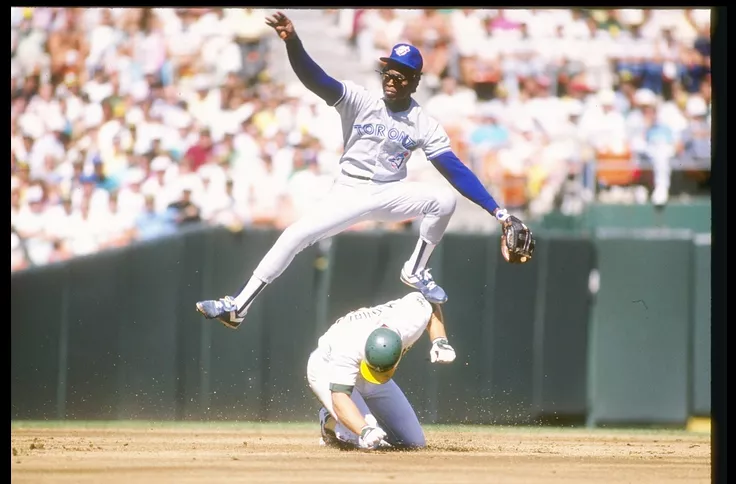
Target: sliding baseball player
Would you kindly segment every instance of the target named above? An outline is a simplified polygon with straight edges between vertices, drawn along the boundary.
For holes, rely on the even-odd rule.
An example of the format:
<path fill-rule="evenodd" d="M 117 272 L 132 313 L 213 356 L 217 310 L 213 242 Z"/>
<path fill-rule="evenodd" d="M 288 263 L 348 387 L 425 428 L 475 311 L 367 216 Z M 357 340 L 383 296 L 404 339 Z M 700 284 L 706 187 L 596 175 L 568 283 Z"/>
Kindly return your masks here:
<path fill-rule="evenodd" d="M 523 222 L 500 207 L 478 179 L 452 151 L 448 136 L 438 121 L 429 116 L 412 97 L 420 81 L 423 65 L 422 55 L 416 47 L 404 43 L 394 46 L 389 56 L 380 59 L 384 64 L 381 74 L 382 92 L 371 92 L 349 81 L 341 82 L 329 76 L 308 55 L 291 21 L 280 12 L 266 20 L 285 43 L 290 63 L 301 82 L 341 114 L 345 150 L 340 158 L 341 171 L 321 205 L 286 228 L 238 292 L 218 299 L 196 302 L 196 309 L 208 319 L 216 319 L 232 329 L 239 327 L 255 298 L 289 266 L 297 254 L 316 242 L 333 236 L 362 221 L 370 220 L 390 222 L 421 218 L 418 241 L 413 252 L 400 270 L 399 279 L 419 292 L 431 303 L 441 304 L 447 301 L 447 295 L 431 276 L 429 261 L 434 249 L 443 237 L 456 205 L 455 193 L 448 187 L 406 182 L 407 164 L 415 151 L 420 150 L 459 193 L 483 208 L 500 222 L 503 230 L 502 253 L 510 263 L 525 263 L 531 259 L 534 249 L 532 233 Z"/>
<path fill-rule="evenodd" d="M 309 386 L 323 406 L 319 413 L 323 442 L 328 445 L 350 446 L 370 450 L 385 446 L 400 448 L 420 448 L 426 445 L 424 434 L 415 412 L 402 391 L 392 378 L 400 364 L 402 356 L 416 343 L 426 330 L 431 341 L 430 361 L 434 363 L 451 363 L 456 357 L 454 349 L 449 345 L 440 306 L 429 302 L 420 292 L 412 292 L 401 298 L 372 307 L 353 311 L 338 319 L 318 341 L 318 346 L 308 359 L 307 374 Z"/>

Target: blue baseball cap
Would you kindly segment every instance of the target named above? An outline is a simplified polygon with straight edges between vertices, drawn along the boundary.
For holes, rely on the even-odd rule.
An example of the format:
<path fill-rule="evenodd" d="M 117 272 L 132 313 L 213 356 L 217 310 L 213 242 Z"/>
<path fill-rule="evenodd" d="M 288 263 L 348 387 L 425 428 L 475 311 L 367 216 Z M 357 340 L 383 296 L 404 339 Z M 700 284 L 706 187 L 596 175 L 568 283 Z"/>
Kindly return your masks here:
<path fill-rule="evenodd" d="M 393 62 L 407 67 L 419 73 L 423 67 L 423 59 L 419 50 L 412 45 L 404 43 L 399 43 L 394 46 L 389 57 L 382 57 L 379 59 L 383 62 Z"/>

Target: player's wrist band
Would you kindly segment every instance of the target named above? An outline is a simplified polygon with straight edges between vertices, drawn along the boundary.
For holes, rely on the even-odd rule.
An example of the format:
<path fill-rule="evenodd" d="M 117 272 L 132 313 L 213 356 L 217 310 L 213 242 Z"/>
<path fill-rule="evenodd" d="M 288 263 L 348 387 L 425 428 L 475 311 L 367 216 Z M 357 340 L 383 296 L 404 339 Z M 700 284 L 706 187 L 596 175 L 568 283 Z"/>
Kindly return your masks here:
<path fill-rule="evenodd" d="M 501 221 L 501 222 L 506 220 L 507 219 L 509 215 L 507 210 L 505 209 L 498 209 L 495 213 L 494 215 L 497 220 Z"/>

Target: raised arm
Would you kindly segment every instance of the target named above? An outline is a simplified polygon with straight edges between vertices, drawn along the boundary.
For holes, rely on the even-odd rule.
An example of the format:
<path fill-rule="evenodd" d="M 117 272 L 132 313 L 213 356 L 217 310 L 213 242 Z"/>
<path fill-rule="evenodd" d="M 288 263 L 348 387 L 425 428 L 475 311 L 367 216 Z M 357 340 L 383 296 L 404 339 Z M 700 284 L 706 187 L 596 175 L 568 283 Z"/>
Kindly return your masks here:
<path fill-rule="evenodd" d="M 276 31 L 281 39 L 285 41 L 289 62 L 294 72 L 305 87 L 320 97 L 329 105 L 334 105 L 339 101 L 343 94 L 344 87 L 342 83 L 330 76 L 309 56 L 297 34 L 290 19 L 281 12 L 277 13 L 266 19 L 266 23 Z"/>

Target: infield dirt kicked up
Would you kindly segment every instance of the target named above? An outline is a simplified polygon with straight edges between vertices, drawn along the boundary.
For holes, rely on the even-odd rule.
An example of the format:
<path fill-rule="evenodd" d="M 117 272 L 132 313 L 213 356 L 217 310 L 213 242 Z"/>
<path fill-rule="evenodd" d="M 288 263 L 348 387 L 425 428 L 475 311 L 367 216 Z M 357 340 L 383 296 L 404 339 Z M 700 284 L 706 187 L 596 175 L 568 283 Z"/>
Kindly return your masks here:
<path fill-rule="evenodd" d="M 540 483 L 600 484 L 613 483 L 656 484 L 673 483 L 699 484 L 711 482 L 711 442 L 709 434 L 680 431 L 664 431 L 540 428 L 427 426 L 428 448 L 418 451 L 344 451 L 318 446 L 319 432 L 315 424 L 201 424 L 93 423 L 77 424 L 12 423 L 11 428 L 11 482 L 40 484 L 61 483 L 129 484 L 244 483 L 459 483 L 533 484 Z"/>

